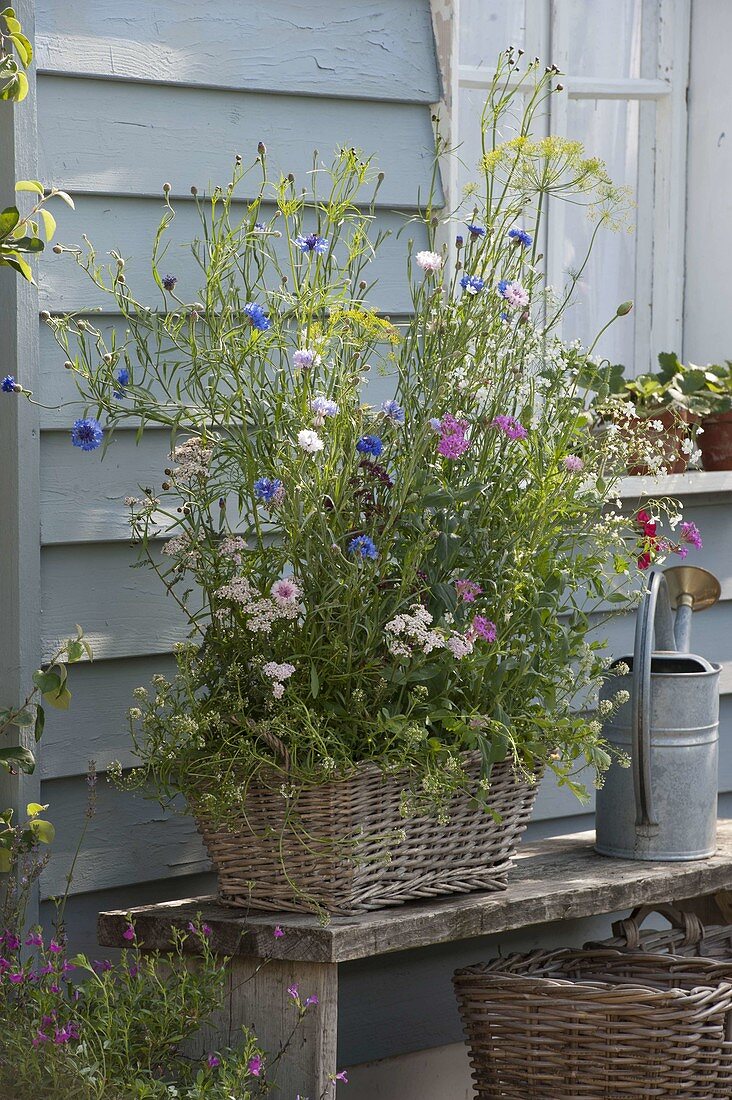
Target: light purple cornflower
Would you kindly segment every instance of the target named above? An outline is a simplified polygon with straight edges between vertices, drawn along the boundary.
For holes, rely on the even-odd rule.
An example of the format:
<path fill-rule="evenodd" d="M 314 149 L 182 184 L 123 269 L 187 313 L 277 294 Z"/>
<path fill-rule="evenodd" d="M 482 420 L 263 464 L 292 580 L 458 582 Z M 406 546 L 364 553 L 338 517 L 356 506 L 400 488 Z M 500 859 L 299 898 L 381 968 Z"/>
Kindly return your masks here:
<path fill-rule="evenodd" d="M 320 362 L 320 357 L 315 350 L 306 348 L 296 350 L 293 354 L 293 364 L 295 368 L 306 370 L 311 368 Z"/>
<path fill-rule="evenodd" d="M 475 615 L 471 625 L 471 633 L 475 636 L 479 637 L 490 643 L 495 642 L 497 635 L 497 629 L 495 623 L 480 615 Z"/>
<path fill-rule="evenodd" d="M 386 418 L 398 424 L 403 424 L 405 421 L 405 414 L 404 410 L 395 399 L 382 402 L 381 411 Z"/>
<path fill-rule="evenodd" d="M 311 402 L 311 411 L 318 417 L 333 417 L 337 415 L 339 411 L 339 405 L 334 401 L 329 399 L 322 395 L 317 395 Z"/>
<path fill-rule="evenodd" d="M 511 440 L 518 440 L 527 438 L 528 432 L 526 428 L 513 416 L 500 414 L 496 416 L 491 423 L 492 426 L 500 430 Z"/>
<path fill-rule="evenodd" d="M 497 286 L 497 290 L 500 296 L 514 309 L 523 308 L 529 304 L 529 297 L 528 293 L 522 285 L 516 281 L 500 280 Z"/>
<path fill-rule="evenodd" d="M 584 462 L 579 456 L 573 455 L 567 455 L 563 460 L 564 467 L 569 472 L 576 473 L 581 472 L 584 468 Z"/>

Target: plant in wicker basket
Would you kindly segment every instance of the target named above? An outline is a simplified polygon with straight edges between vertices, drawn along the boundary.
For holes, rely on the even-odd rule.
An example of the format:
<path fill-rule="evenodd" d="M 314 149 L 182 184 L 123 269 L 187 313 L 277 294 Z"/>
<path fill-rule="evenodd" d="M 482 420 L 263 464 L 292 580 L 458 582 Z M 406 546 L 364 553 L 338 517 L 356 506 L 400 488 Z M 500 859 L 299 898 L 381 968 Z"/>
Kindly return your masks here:
<path fill-rule="evenodd" d="M 91 248 L 69 250 L 124 319 L 114 333 L 83 318 L 48 318 L 84 402 L 71 439 L 85 453 L 106 448 L 119 425 L 163 426 L 171 432 L 170 458 L 158 485 L 127 500 L 142 563 L 153 569 L 189 620 L 190 636 L 179 648 L 177 673 L 140 689 L 130 715 L 140 766 L 126 781 L 152 784 L 163 798 L 181 791 L 196 816 L 220 875 L 222 897 L 231 904 L 344 912 L 448 892 L 500 887 L 545 765 L 581 794 L 573 774 L 579 764 L 605 769 L 610 761 L 598 723 L 576 712 L 576 695 L 596 689 L 606 671 L 599 641 L 588 641 L 593 607 L 627 604 L 633 572 L 679 545 L 661 534 L 662 503 L 653 504 L 653 533 L 614 509 L 615 471 L 632 441 L 621 435 L 591 436 L 576 377 L 592 360 L 591 350 L 562 343 L 555 331 L 573 292 L 573 280 L 559 296 L 544 289 L 538 242 L 547 200 L 585 203 L 601 225 L 614 223 L 622 199 L 600 163 L 573 141 L 530 138 L 534 117 L 554 88 L 555 72 L 531 64 L 517 76 L 518 58 L 504 53 L 482 121 L 486 144 L 477 182 L 456 212 L 437 207 L 437 185 L 388 249 L 403 253 L 412 317 L 396 325 L 369 304 L 383 264 L 384 233 L 374 229 L 381 176 L 357 150 L 342 149 L 328 168 L 317 154 L 304 181 L 272 172 L 263 144 L 249 168 L 237 157 L 232 183 L 196 200 L 203 231 L 192 247 L 202 283 L 174 274 L 175 211 L 167 184 L 152 266 L 160 297 L 153 306 L 134 294 L 132 270 L 116 252 L 106 268 Z M 450 274 L 442 241 L 447 226 L 459 228 Z"/>

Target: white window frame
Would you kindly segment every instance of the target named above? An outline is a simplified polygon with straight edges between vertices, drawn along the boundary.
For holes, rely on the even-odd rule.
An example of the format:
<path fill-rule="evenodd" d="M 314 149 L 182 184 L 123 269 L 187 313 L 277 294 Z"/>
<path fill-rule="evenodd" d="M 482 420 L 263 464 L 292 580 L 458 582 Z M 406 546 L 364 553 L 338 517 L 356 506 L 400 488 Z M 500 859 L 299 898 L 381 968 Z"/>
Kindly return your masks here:
<path fill-rule="evenodd" d="M 563 0 L 524 0 L 526 30 L 525 55 L 557 64 L 567 94 L 553 96 L 547 130 L 565 136 L 569 99 L 653 100 L 656 104 L 655 121 L 651 128 L 642 120 L 638 164 L 638 202 L 646 211 L 652 206 L 653 218 L 640 217 L 636 234 L 635 362 L 626 364 L 633 374 L 649 370 L 659 350 L 682 349 L 684 282 L 687 126 L 687 90 L 689 73 L 691 0 L 656 0 L 658 14 L 655 77 L 609 79 L 578 76 L 571 71 L 571 30 Z M 461 88 L 489 89 L 493 73 L 489 67 L 460 65 L 461 0 L 432 0 L 445 88 L 442 116 L 452 144 L 460 142 L 459 93 Z M 562 267 L 564 211 L 561 203 L 554 203 L 547 218 L 545 247 L 547 284 L 560 287 L 567 279 Z M 458 198 L 458 164 L 453 156 L 445 167 L 444 178 L 449 206 L 453 208 Z M 602 157 L 602 149 L 591 150 Z"/>

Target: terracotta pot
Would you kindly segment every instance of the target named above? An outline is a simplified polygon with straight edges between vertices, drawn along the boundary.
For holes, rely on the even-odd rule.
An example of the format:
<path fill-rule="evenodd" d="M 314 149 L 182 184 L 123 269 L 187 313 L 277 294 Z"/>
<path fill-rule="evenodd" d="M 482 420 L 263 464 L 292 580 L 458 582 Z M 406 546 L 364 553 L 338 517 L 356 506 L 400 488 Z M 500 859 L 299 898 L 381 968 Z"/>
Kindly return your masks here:
<path fill-rule="evenodd" d="M 701 451 L 704 470 L 711 471 L 728 470 L 732 469 L 732 410 L 705 418 L 702 422 L 703 433 L 698 437 L 698 446 Z"/>
<path fill-rule="evenodd" d="M 663 433 L 659 433 L 647 426 L 648 435 L 654 438 L 661 434 L 664 441 L 664 464 L 668 473 L 677 474 L 685 472 L 689 461 L 688 457 L 682 450 L 682 445 L 689 436 L 688 426 L 694 418 L 685 410 L 672 410 L 667 409 L 648 417 L 647 421 L 659 420 L 663 425 Z M 626 472 L 631 476 L 648 476 L 653 473 L 645 463 L 634 463 L 630 461 Z M 637 431 L 636 421 L 633 430 Z"/>

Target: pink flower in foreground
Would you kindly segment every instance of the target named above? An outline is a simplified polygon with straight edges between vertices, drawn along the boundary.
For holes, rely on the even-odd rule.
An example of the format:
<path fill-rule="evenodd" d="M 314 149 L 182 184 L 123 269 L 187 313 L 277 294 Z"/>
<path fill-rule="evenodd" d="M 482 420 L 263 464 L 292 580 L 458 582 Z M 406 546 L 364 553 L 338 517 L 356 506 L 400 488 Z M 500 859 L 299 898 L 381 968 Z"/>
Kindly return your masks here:
<path fill-rule="evenodd" d="M 417 253 L 415 259 L 418 266 L 423 270 L 429 273 L 436 273 L 441 269 L 443 262 L 442 257 L 437 253 L 425 250 Z"/>
<path fill-rule="evenodd" d="M 438 453 L 444 457 L 454 459 L 461 457 L 469 448 L 470 442 L 466 435 L 469 424 L 466 420 L 459 420 L 448 413 L 443 416 L 439 423 L 439 429 L 441 436 L 438 445 Z"/>
<path fill-rule="evenodd" d="M 681 540 L 693 546 L 697 549 L 703 549 L 703 544 L 701 534 L 696 525 L 692 522 L 683 522 L 681 528 Z"/>
<path fill-rule="evenodd" d="M 584 462 L 579 456 L 573 455 L 568 455 L 564 458 L 563 462 L 565 469 L 569 472 L 576 473 L 581 472 L 584 468 Z"/>
<path fill-rule="evenodd" d="M 273 583 L 270 591 L 274 599 L 281 603 L 291 604 L 301 597 L 301 592 L 297 584 L 289 578 L 282 578 Z"/>
<path fill-rule="evenodd" d="M 490 643 L 495 642 L 497 635 L 497 630 L 496 625 L 485 617 L 477 614 L 473 619 L 472 626 L 472 630 L 475 635 Z"/>

